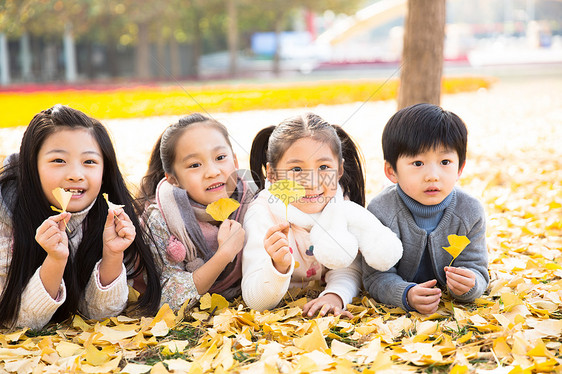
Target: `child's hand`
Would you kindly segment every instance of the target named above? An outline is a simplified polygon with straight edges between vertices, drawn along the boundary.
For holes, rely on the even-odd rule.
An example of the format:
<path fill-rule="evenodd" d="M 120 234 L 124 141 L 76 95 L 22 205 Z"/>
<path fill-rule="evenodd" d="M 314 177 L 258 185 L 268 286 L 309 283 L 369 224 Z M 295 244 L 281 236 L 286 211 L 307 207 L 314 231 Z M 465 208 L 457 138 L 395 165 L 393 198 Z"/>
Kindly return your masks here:
<path fill-rule="evenodd" d="M 67 260 L 69 254 L 68 243 L 68 238 L 65 231 L 67 223 L 71 216 L 69 212 L 64 212 L 48 218 L 37 228 L 35 239 L 40 246 L 46 251 L 49 256 L 56 260 Z"/>
<path fill-rule="evenodd" d="M 448 288 L 455 294 L 459 296 L 463 295 L 469 291 L 473 288 L 475 284 L 475 280 L 476 276 L 472 270 L 455 267 L 444 267 L 447 283 Z"/>
<path fill-rule="evenodd" d="M 117 255 L 121 255 L 128 248 L 135 238 L 136 234 L 135 228 L 129 217 L 122 208 L 116 209 L 109 209 L 103 233 L 103 254 L 112 256 Z"/>
<path fill-rule="evenodd" d="M 425 314 L 432 314 L 437 311 L 441 295 L 441 290 L 435 287 L 438 281 L 434 279 L 432 280 L 418 284 L 410 289 L 407 294 L 407 300 L 409 305 L 420 313 Z"/>
<path fill-rule="evenodd" d="M 245 232 L 240 223 L 234 220 L 226 219 L 220 225 L 217 238 L 219 246 L 217 252 L 225 256 L 230 263 L 242 249 L 244 245 L 245 236 Z"/>
<path fill-rule="evenodd" d="M 328 313 L 333 313 L 335 317 L 341 315 L 345 317 L 353 318 L 353 315 L 348 311 L 343 310 L 343 303 L 340 297 L 333 293 L 328 293 L 318 298 L 313 300 L 312 300 L 305 304 L 303 308 L 303 314 L 307 315 L 308 317 L 312 317 L 318 311 L 318 316 L 322 317 Z"/>
<path fill-rule="evenodd" d="M 272 259 L 274 267 L 281 273 L 286 274 L 290 267 L 292 262 L 292 249 L 290 248 L 287 234 L 283 232 L 289 228 L 289 223 L 285 222 L 272 227 L 266 232 L 264 240 L 264 247 L 266 251 Z"/>

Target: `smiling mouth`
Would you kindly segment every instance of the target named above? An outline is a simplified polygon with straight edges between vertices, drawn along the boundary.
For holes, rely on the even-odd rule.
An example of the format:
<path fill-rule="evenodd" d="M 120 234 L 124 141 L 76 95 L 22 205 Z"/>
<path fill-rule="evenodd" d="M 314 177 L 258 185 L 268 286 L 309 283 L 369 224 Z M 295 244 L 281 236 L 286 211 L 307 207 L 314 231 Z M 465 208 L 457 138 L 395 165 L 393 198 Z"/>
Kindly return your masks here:
<path fill-rule="evenodd" d="M 222 187 L 226 184 L 224 183 L 216 183 L 218 184 L 214 184 L 210 186 L 205 190 L 207 191 L 212 191 Z"/>
<path fill-rule="evenodd" d="M 318 198 L 322 196 L 323 194 L 324 193 L 321 193 L 312 195 L 307 195 L 303 197 L 301 198 L 305 200 L 310 200 Z"/>
<path fill-rule="evenodd" d="M 83 194 L 85 190 L 81 189 L 75 189 L 69 188 L 71 189 L 63 189 L 67 192 L 73 193 L 71 194 L 74 196 L 78 196 Z"/>

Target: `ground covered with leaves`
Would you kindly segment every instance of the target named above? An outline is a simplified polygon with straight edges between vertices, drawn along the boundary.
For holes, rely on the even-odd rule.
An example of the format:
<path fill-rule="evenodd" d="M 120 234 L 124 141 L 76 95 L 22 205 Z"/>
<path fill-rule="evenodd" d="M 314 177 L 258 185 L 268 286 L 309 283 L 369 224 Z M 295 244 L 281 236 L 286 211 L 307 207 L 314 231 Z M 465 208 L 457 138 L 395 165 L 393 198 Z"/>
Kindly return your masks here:
<path fill-rule="evenodd" d="M 360 295 L 349 308 L 354 317 L 346 319 L 331 316 L 311 319 L 302 317 L 301 306 L 320 289 L 314 284 L 307 290 L 291 290 L 282 307 L 262 313 L 247 309 L 240 300 L 229 305 L 218 295 L 205 295 L 195 309 L 175 313 L 165 306 L 154 318 L 135 319 L 121 316 L 100 322 L 85 320 L 79 316 L 61 325 L 51 325 L 41 331 L 0 331 L 0 372 L 125 372 L 129 373 L 206 372 L 307 373 L 330 371 L 341 373 L 407 372 L 562 373 L 562 177 L 562 78 L 502 80 L 490 89 L 472 93 L 444 96 L 442 106 L 460 115 L 469 127 L 469 161 L 459 185 L 481 199 L 486 209 L 488 222 L 487 237 L 489 252 L 491 283 L 485 295 L 474 303 L 460 304 L 445 296 L 435 315 L 426 316 L 377 303 L 367 295 Z M 395 109 L 395 101 L 312 108 L 330 122 L 342 124 L 358 141 L 365 154 L 368 178 L 368 197 L 374 196 L 384 184 L 380 146 L 380 134 L 385 123 Z M 173 118 L 107 123 L 113 133 L 121 163 L 133 180 L 138 177 L 138 158 L 144 158 L 144 168 L 149 150 L 158 133 Z M 229 127 L 242 165 L 246 164 L 251 136 L 258 128 L 278 122 L 296 110 L 216 115 Z M 120 136 L 139 126 L 146 126 L 144 134 L 155 134 L 145 144 Z M 2 133 L 2 139 L 21 135 L 21 129 Z"/>

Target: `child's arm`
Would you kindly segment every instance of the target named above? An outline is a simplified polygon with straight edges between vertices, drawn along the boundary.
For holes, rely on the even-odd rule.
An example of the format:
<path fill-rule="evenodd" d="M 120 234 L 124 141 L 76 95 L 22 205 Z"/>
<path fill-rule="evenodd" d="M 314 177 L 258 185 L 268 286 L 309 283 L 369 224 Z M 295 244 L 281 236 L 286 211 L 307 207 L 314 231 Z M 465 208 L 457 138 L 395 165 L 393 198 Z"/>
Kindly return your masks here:
<path fill-rule="evenodd" d="M 100 275 L 100 281 L 102 286 L 106 286 L 112 283 L 123 271 L 123 264 L 124 252 L 131 244 L 135 238 L 136 232 L 134 225 L 122 208 L 116 209 L 109 209 L 103 233 L 103 251 L 102 260 L 99 267 Z"/>
<path fill-rule="evenodd" d="M 66 292 L 62 275 L 57 286 L 57 293 L 54 299 L 46 289 L 41 279 L 40 273 L 41 267 L 39 267 L 32 276 L 22 292 L 20 309 L 14 325 L 22 327 L 24 326 L 33 329 L 39 329 L 48 323 L 58 308 L 66 299 Z M 12 256 L 11 252 L 13 243 L 11 222 L 7 217 L 0 207 L 0 235 L 0 293 L 4 289 Z M 67 213 L 62 217 L 71 215 Z"/>
<path fill-rule="evenodd" d="M 408 287 L 412 287 L 416 285 L 415 283 L 405 281 L 400 275 L 398 275 L 396 267 L 393 267 L 387 271 L 384 272 L 378 271 L 369 266 L 363 258 L 362 263 L 362 274 L 363 284 L 367 292 L 378 302 L 395 306 L 400 307 L 405 310 L 412 310 L 404 304 L 404 293 Z"/>
<path fill-rule="evenodd" d="M 171 235 L 159 209 L 156 204 L 152 204 L 146 209 L 145 214 L 146 218 L 145 223 L 152 237 L 146 239 L 160 272 L 160 280 L 162 287 L 162 294 L 160 304 L 166 303 L 175 311 L 179 310 L 185 301 L 189 300 L 190 304 L 195 303 L 200 297 L 193 280 L 193 273 L 186 271 L 184 261 L 172 260 L 167 254 L 167 249 L 170 242 Z"/>
<path fill-rule="evenodd" d="M 294 261 L 291 255 L 291 263 L 287 272 L 281 272 L 277 270 L 271 257 L 265 249 L 266 232 L 276 225 L 266 207 L 262 205 L 258 202 L 254 202 L 249 208 L 245 215 L 244 224 L 244 229 L 246 230 L 247 240 L 243 253 L 242 270 L 243 274 L 242 283 L 242 292 L 243 298 L 248 307 L 261 311 L 273 308 L 280 302 L 287 291 L 288 290 L 294 266 Z"/>
<path fill-rule="evenodd" d="M 218 277 L 226 267 L 236 256 L 242 249 L 244 245 L 245 232 L 240 223 L 234 220 L 226 219 L 220 226 L 218 233 L 218 242 L 219 246 L 216 253 L 204 264 L 199 268 L 193 272 L 193 281 L 200 295 L 205 294 L 211 287 Z"/>
<path fill-rule="evenodd" d="M 62 213 L 58 215 L 49 217 L 37 228 L 35 239 L 40 246 L 48 253 L 40 269 L 39 273 L 43 286 L 52 299 L 56 299 L 60 289 L 67 260 L 69 255 L 68 242 L 68 238 L 65 231 L 66 223 L 70 217 L 70 213 Z"/>
<path fill-rule="evenodd" d="M 463 302 L 471 302 L 483 294 L 487 287 L 489 282 L 488 263 L 488 255 L 485 238 L 485 233 L 486 227 L 484 210 L 481 204 L 474 198 L 470 198 L 459 211 L 464 212 L 463 218 L 470 217 L 475 217 L 469 223 L 465 232 L 458 233 L 458 235 L 466 235 L 471 242 L 468 245 L 454 261 L 452 267 L 444 266 L 445 275 L 447 284 L 452 297 Z M 447 260 L 447 266 L 450 261 L 450 256 Z"/>
<path fill-rule="evenodd" d="M 128 297 L 128 291 L 126 271 L 123 261 L 123 253 L 132 243 L 136 235 L 136 230 L 130 219 L 122 208 L 108 210 L 103 236 L 103 250 L 102 259 L 95 264 L 94 269 L 86 286 L 85 293 L 80 302 L 79 308 L 87 317 L 99 320 L 118 315 L 125 309 Z"/>

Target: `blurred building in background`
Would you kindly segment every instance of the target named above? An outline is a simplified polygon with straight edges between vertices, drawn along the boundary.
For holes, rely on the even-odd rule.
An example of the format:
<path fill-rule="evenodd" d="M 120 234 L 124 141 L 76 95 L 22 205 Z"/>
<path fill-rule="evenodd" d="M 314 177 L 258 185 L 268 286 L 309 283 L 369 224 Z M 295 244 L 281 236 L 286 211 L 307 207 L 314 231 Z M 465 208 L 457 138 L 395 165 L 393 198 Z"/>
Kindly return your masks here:
<path fill-rule="evenodd" d="M 171 80 L 271 76 L 273 72 L 305 74 L 317 71 L 397 65 L 401 57 L 404 18 L 407 8 L 407 0 L 333 0 L 329 1 L 313 0 L 293 1 L 269 0 L 207 0 L 150 0 L 139 2 L 132 0 L 1 0 L 0 5 L 0 83 L 4 85 L 31 82 L 63 82 Z M 562 0 L 447 0 L 445 59 L 447 63 L 471 66 L 562 62 Z"/>

